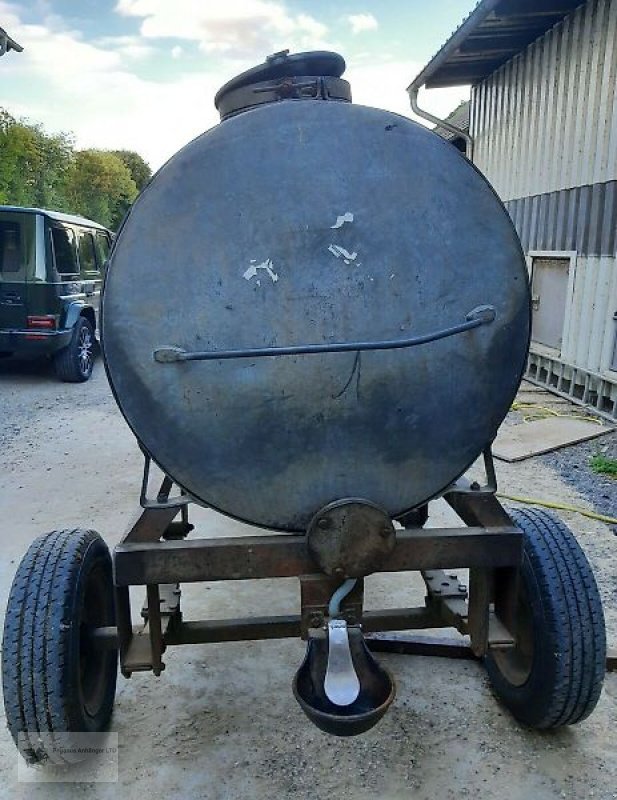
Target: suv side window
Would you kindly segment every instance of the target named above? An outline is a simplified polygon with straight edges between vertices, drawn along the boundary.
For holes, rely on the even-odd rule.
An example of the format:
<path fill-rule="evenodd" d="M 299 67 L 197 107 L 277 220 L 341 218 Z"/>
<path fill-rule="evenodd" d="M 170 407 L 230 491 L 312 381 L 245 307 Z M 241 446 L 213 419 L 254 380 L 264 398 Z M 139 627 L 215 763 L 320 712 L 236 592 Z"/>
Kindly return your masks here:
<path fill-rule="evenodd" d="M 95 237 L 95 243 L 98 263 L 98 267 L 102 272 L 105 261 L 109 258 L 109 250 L 110 248 L 108 235 L 102 231 L 97 231 Z"/>
<path fill-rule="evenodd" d="M 89 232 L 81 231 L 79 235 L 79 260 L 82 273 L 98 273 L 93 234 Z"/>
<path fill-rule="evenodd" d="M 22 257 L 21 229 L 18 222 L 10 221 L 8 222 L 0 221 L 0 272 L 5 274 L 10 273 L 16 274 L 21 271 L 23 258 Z"/>
<path fill-rule="evenodd" d="M 75 240 L 75 235 L 72 229 L 56 226 L 51 226 L 51 234 L 56 270 L 62 275 L 75 275 L 79 273 L 79 269 L 77 264 Z"/>

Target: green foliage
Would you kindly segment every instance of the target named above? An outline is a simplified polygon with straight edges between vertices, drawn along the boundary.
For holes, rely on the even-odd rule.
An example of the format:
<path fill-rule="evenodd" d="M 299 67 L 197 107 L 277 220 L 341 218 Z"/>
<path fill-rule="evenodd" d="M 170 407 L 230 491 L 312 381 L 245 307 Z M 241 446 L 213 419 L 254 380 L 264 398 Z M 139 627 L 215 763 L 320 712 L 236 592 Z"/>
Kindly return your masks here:
<path fill-rule="evenodd" d="M 100 222 L 104 225 L 113 229 L 117 228 L 128 208 L 137 195 L 137 187 L 126 164 L 113 152 L 97 150 L 83 150 L 76 153 L 67 185 L 67 194 L 72 206 L 85 216 Z"/>
<path fill-rule="evenodd" d="M 152 177 L 152 170 L 142 157 L 137 152 L 126 150 L 117 150 L 112 153 L 120 158 L 129 170 L 139 192 L 140 193 Z"/>
<path fill-rule="evenodd" d="M 72 134 L 47 134 L 40 125 L 17 119 L 0 107 L 0 204 L 41 207 L 81 214 L 114 229 L 118 226 L 131 203 L 151 177 L 151 169 L 138 153 L 131 151 L 75 150 Z"/>
<path fill-rule="evenodd" d="M 16 120 L 4 110 L 0 110 L 0 202 L 22 205 L 53 207 L 64 200 L 63 190 L 67 174 L 70 168 L 73 149 L 73 142 L 71 136 L 65 133 L 54 135 L 45 134 L 41 126 Z"/>
<path fill-rule="evenodd" d="M 593 472 L 617 478 L 617 460 L 609 458 L 598 452 L 589 459 L 589 465 Z"/>

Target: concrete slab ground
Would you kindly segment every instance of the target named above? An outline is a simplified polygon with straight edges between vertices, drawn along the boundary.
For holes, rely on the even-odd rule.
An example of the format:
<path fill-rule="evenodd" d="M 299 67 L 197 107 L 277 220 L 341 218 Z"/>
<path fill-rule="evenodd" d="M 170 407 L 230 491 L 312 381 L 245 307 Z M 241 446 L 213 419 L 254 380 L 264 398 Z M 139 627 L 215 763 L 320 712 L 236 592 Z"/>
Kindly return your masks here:
<path fill-rule="evenodd" d="M 503 461 L 514 462 L 555 450 L 562 447 L 597 438 L 614 430 L 611 426 L 600 425 L 593 421 L 562 415 L 533 420 L 524 425 L 503 426 L 494 443 L 493 450 L 495 457 Z"/>

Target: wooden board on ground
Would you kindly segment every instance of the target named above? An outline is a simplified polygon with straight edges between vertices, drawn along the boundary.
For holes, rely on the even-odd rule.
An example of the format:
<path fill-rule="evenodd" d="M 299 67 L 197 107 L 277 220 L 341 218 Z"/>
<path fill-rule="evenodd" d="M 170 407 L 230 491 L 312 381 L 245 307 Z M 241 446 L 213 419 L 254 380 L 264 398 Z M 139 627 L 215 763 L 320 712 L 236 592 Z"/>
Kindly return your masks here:
<path fill-rule="evenodd" d="M 568 404 L 568 401 L 564 398 L 550 394 L 546 392 L 533 392 L 524 390 L 526 391 L 521 391 L 517 394 L 516 401 L 522 403 L 532 403 L 540 406 L 558 404 L 563 405 Z"/>
<path fill-rule="evenodd" d="M 613 431 L 612 427 L 602 426 L 594 422 L 565 416 L 563 417 L 550 417 L 516 425 L 505 426 L 500 429 L 492 448 L 493 455 L 498 459 L 509 462 L 514 462 L 594 438 Z"/>
<path fill-rule="evenodd" d="M 516 399 L 517 402 L 531 402 L 539 405 L 568 404 L 568 400 L 562 397 L 558 396 L 544 388 L 536 385 L 525 380 L 523 380 L 519 388 Z"/>

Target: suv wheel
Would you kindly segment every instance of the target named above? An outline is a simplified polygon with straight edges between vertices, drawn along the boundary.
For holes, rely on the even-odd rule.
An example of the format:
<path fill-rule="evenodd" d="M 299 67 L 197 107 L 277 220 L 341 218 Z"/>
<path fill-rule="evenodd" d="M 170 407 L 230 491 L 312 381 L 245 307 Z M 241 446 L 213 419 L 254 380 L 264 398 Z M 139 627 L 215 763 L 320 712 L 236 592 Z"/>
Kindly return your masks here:
<path fill-rule="evenodd" d="M 94 361 L 95 339 L 93 327 L 86 317 L 80 317 L 74 326 L 71 341 L 67 347 L 56 354 L 54 361 L 57 376 L 64 382 L 83 382 L 88 380 L 92 373 Z"/>

